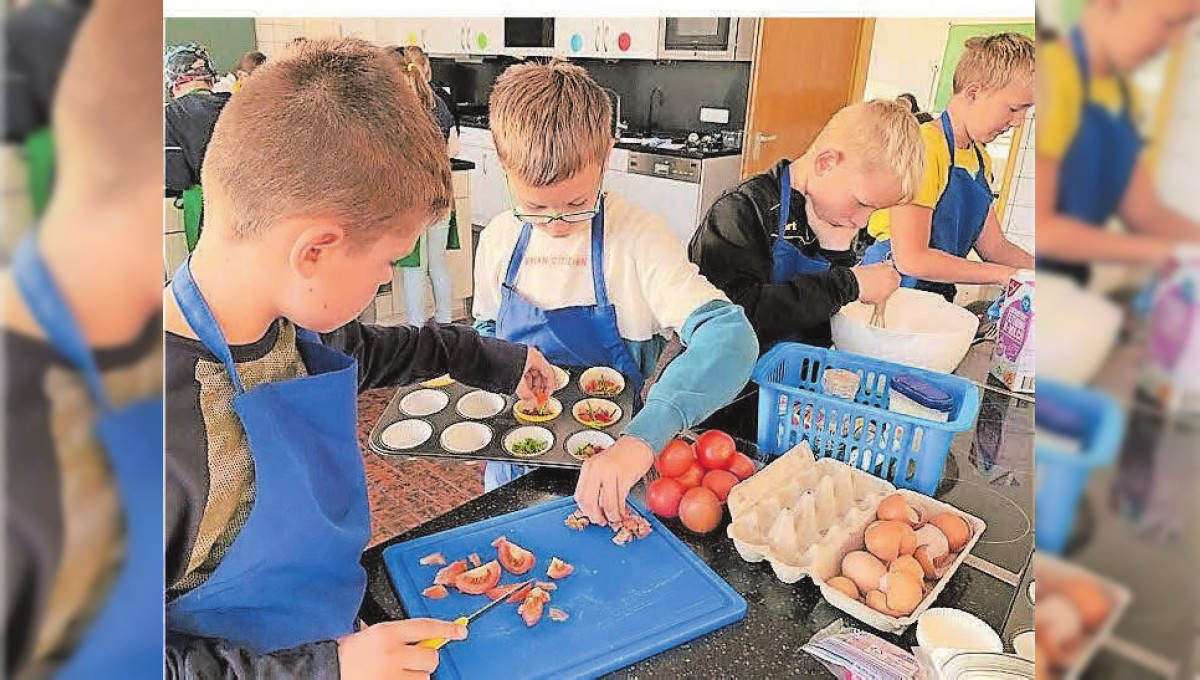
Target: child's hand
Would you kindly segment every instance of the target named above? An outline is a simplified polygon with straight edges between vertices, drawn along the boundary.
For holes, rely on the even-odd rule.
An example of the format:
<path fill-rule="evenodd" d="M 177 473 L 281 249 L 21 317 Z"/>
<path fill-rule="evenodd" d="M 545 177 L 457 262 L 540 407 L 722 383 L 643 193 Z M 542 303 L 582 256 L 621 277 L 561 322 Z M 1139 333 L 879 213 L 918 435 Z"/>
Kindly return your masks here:
<path fill-rule="evenodd" d="M 408 619 L 381 623 L 341 638 L 337 641 L 340 677 L 346 680 L 366 680 L 400 678 L 409 679 L 428 678 L 438 666 L 439 658 L 437 650 L 420 647 L 415 644 L 427 639 L 442 638 L 461 641 L 467 634 L 466 628 L 449 622 L 431 619 Z"/>
<path fill-rule="evenodd" d="M 521 381 L 518 385 L 516 395 L 523 400 L 534 400 L 539 406 L 545 403 L 556 386 L 557 380 L 553 369 L 546 359 L 536 349 L 529 347 L 527 356 L 527 360 Z"/>
<path fill-rule="evenodd" d="M 574 497 L 579 507 L 593 524 L 604 525 L 618 522 L 627 516 L 626 499 L 629 490 L 653 467 L 654 453 L 646 443 L 632 436 L 622 436 L 615 444 L 603 452 L 584 461 Z"/>
<path fill-rule="evenodd" d="M 859 288 L 859 301 L 868 304 L 876 304 L 888 298 L 899 287 L 900 281 L 899 274 L 891 262 L 882 262 L 877 264 L 856 266 L 851 269 L 857 280 Z"/>

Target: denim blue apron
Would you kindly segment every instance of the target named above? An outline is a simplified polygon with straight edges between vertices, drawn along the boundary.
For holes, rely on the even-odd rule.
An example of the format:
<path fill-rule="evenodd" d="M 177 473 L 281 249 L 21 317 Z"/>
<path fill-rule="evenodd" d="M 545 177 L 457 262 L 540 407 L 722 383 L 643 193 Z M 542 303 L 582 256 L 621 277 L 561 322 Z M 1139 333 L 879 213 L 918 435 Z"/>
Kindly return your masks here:
<path fill-rule="evenodd" d="M 368 505 L 363 465 L 356 438 L 357 369 L 355 360 L 322 344 L 314 332 L 298 329 L 296 342 L 309 376 L 244 389 L 228 345 L 190 273 L 189 258 L 177 272 L 170 286 L 184 318 L 206 348 L 221 360 L 234 387 L 233 407 L 244 428 L 254 465 L 255 499 L 247 520 L 214 572 L 204 583 L 166 605 L 167 630 L 198 636 L 225 639 L 261 654 L 313 642 L 334 639 L 352 632 L 365 589 L 365 573 L 358 560 L 369 538 Z"/>
<path fill-rule="evenodd" d="M 1090 99 L 1090 77 L 1082 34 L 1077 27 L 1070 34 L 1072 49 L 1083 86 L 1084 103 L 1077 132 L 1061 163 L 1056 207 L 1059 212 L 1101 228 L 1115 214 L 1130 182 L 1139 157 L 1141 141 L 1130 112 L 1128 91 L 1124 81 L 1120 81 L 1123 103 L 1120 111 L 1114 113 Z M 1049 261 L 1039 258 L 1036 266 L 1068 275 L 1082 282 L 1087 281 L 1089 268 L 1086 264 Z"/>
<path fill-rule="evenodd" d="M 948 112 L 943 112 L 940 119 L 951 162 L 946 186 L 935 207 L 932 215 L 929 247 L 959 257 L 966 257 L 975 244 L 984 226 L 994 197 L 987 179 L 984 161 L 978 143 L 971 142 L 977 158 L 978 169 L 974 176 L 964 168 L 955 165 L 955 139 Z M 957 290 L 955 284 L 919 280 L 911 276 L 901 275 L 901 286 L 939 293 L 952 302 Z M 884 261 L 891 252 L 891 238 L 869 247 L 862 260 L 865 265 Z"/>
<path fill-rule="evenodd" d="M 125 538 L 124 558 L 105 600 L 74 652 L 54 676 L 58 678 L 160 678 L 163 669 L 161 599 L 162 561 L 163 397 L 150 397 L 115 409 L 107 400 L 95 360 L 38 251 L 34 235 L 28 235 L 14 252 L 13 271 L 20 294 L 53 348 L 82 374 L 97 408 L 96 434 L 112 469 L 119 494 Z"/>
<path fill-rule="evenodd" d="M 776 238 L 771 250 L 772 268 L 770 282 L 775 283 L 783 283 L 803 274 L 823 272 L 829 269 L 831 263 L 819 255 L 811 257 L 803 253 L 801 249 L 786 240 L 785 233 L 790 211 L 790 198 L 792 192 L 790 182 L 790 164 L 783 167 L 779 180 L 780 196 L 780 214 L 777 226 Z"/>
<path fill-rule="evenodd" d="M 506 271 L 496 323 L 496 338 L 536 347 L 551 363 L 572 367 L 610 366 L 624 375 L 634 395 L 639 395 L 644 383 L 644 376 L 619 332 L 616 309 L 608 299 L 603 268 L 604 236 L 604 204 L 602 199 L 599 211 L 591 223 L 591 264 L 595 304 L 547 310 L 539 307 L 516 292 L 515 282 L 532 234 L 532 225 L 526 222 L 523 226 Z M 528 467 L 489 462 L 485 469 L 484 485 L 487 491 L 512 480 L 528 471 Z"/>

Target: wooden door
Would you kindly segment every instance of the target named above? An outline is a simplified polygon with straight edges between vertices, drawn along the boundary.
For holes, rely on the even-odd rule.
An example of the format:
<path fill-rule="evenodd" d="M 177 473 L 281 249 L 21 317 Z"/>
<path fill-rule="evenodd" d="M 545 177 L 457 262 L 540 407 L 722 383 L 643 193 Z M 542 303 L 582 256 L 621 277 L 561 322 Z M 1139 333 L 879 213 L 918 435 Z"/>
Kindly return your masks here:
<path fill-rule="evenodd" d="M 763 172 L 780 160 L 796 158 L 804 152 L 834 112 L 862 97 L 874 27 L 874 19 L 853 18 L 766 18 L 760 20 L 751 79 L 741 173 L 743 177 Z"/>

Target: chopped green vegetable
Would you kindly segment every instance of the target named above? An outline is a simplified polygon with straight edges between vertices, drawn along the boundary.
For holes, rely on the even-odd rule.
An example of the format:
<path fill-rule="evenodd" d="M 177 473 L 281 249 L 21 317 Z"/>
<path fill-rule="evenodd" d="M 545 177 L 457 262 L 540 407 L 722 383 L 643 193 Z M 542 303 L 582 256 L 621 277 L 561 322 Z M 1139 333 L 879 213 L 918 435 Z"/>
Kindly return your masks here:
<path fill-rule="evenodd" d="M 528 456 L 537 455 L 545 451 L 548 447 L 548 443 L 533 437 L 529 437 L 513 443 L 510 448 L 510 452 L 514 455 L 519 456 Z"/>
<path fill-rule="evenodd" d="M 614 396 L 620 392 L 620 387 L 618 383 L 604 376 L 602 376 L 589 382 L 584 390 L 590 395 L 597 396 Z"/>
<path fill-rule="evenodd" d="M 605 450 L 605 447 L 591 443 L 586 443 L 575 448 L 573 455 L 581 459 L 586 459 L 599 454 Z"/>

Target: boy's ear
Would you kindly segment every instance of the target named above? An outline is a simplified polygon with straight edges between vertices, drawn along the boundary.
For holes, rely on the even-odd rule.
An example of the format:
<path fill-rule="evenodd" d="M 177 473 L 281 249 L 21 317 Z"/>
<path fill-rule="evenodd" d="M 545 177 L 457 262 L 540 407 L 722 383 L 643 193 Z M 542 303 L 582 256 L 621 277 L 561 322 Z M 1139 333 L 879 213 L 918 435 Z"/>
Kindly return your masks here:
<path fill-rule="evenodd" d="M 814 169 L 819 176 L 825 176 L 843 160 L 844 155 L 841 151 L 834 149 L 824 149 L 818 153 L 814 161 Z"/>
<path fill-rule="evenodd" d="M 977 82 L 970 82 L 962 89 L 961 93 L 966 99 L 974 101 L 978 98 L 982 91 L 982 84 Z"/>
<path fill-rule="evenodd" d="M 312 222 L 301 228 L 293 243 L 289 256 L 289 266 L 303 278 L 313 278 L 322 263 L 327 262 L 334 250 L 344 245 L 347 235 L 342 227 L 332 222 L 322 220 Z"/>

